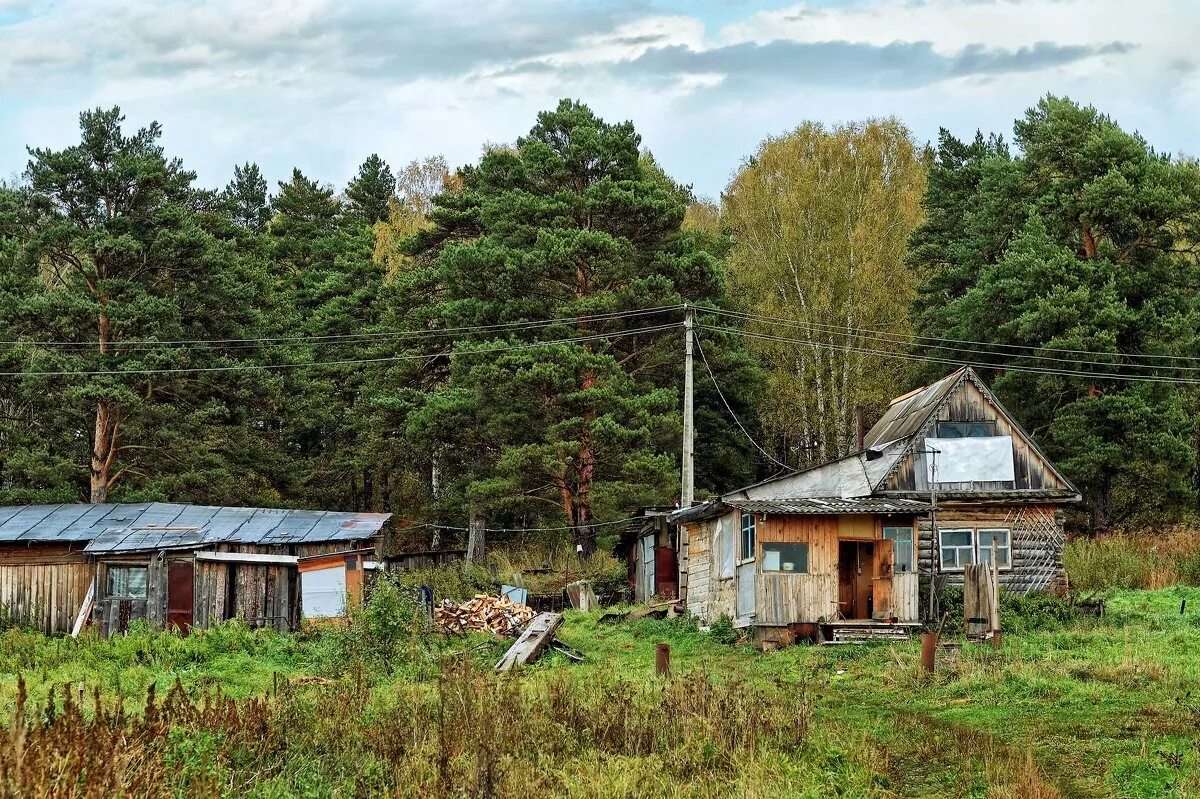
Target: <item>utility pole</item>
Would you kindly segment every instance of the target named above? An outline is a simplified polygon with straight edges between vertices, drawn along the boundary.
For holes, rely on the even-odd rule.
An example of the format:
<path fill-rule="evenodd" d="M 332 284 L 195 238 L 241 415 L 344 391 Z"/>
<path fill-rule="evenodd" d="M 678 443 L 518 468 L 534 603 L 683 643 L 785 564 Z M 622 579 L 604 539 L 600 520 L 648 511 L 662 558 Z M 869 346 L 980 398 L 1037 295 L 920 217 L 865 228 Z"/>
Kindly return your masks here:
<path fill-rule="evenodd" d="M 681 462 L 681 495 L 680 508 L 687 508 L 691 506 L 694 498 L 694 432 L 693 379 L 694 309 L 690 304 L 684 303 L 684 373 L 682 464 Z"/>
<path fill-rule="evenodd" d="M 937 463 L 936 458 L 940 451 L 928 446 L 925 451 L 931 459 L 930 472 L 930 536 L 931 548 L 930 571 L 930 581 L 928 605 L 928 616 L 931 621 L 934 617 L 934 608 L 936 575 L 940 569 L 940 544 L 937 525 L 936 508 Z"/>

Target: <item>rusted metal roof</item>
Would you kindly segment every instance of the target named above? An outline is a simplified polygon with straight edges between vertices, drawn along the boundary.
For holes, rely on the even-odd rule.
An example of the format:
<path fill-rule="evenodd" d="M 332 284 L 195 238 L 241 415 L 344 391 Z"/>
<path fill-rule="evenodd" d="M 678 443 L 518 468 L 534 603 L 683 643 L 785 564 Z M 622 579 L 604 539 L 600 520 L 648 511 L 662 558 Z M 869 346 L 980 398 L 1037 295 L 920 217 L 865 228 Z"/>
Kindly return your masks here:
<path fill-rule="evenodd" d="M 89 542 L 86 552 L 105 552 L 192 548 L 220 543 L 279 545 L 368 539 L 377 534 L 392 514 L 210 506 L 168 503 L 130 503 L 126 504 L 56 505 L 0 507 L 0 542 L 73 543 Z"/>
<path fill-rule="evenodd" d="M 927 513 L 933 508 L 927 501 L 899 498 L 879 497 L 845 498 L 819 498 L 733 501 L 728 504 L 747 513 L 758 514 L 808 515 L 914 513 Z"/>

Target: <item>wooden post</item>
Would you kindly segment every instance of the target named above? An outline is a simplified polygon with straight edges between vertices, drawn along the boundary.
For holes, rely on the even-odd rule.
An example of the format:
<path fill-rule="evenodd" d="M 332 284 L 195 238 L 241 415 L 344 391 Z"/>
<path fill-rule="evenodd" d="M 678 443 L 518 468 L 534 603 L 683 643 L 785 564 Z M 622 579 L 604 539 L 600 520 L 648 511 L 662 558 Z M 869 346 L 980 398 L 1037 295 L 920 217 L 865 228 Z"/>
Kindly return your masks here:
<path fill-rule="evenodd" d="M 681 491 L 680 508 L 689 508 L 694 500 L 694 481 L 693 462 L 694 458 L 693 441 L 694 432 L 693 389 L 693 337 L 694 309 L 685 303 L 684 338 L 684 385 L 683 408 L 683 431 L 681 461 Z"/>
<path fill-rule="evenodd" d="M 933 632 L 927 632 L 922 634 L 921 643 L 921 668 L 928 673 L 933 673 L 935 670 L 935 655 L 938 638 L 938 634 Z"/>
<path fill-rule="evenodd" d="M 469 522 L 467 550 L 465 556 L 468 563 L 483 559 L 486 549 L 486 516 L 479 509 L 472 509 Z"/>
<path fill-rule="evenodd" d="M 665 677 L 669 676 L 670 666 L 670 649 L 668 644 L 664 643 L 658 643 L 656 655 L 656 674 L 661 677 Z"/>

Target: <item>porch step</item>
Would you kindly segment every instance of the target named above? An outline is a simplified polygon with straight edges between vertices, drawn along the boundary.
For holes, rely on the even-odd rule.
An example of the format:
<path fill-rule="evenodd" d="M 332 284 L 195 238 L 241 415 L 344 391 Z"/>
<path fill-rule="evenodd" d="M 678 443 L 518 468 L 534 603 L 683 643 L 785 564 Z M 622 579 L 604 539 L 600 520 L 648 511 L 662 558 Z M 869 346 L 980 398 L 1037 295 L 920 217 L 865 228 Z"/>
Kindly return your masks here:
<path fill-rule="evenodd" d="M 901 641 L 910 639 L 912 630 L 920 625 L 905 624 L 875 623 L 852 622 L 854 623 L 834 623 L 822 625 L 827 644 L 841 644 L 860 643 L 870 641 Z"/>

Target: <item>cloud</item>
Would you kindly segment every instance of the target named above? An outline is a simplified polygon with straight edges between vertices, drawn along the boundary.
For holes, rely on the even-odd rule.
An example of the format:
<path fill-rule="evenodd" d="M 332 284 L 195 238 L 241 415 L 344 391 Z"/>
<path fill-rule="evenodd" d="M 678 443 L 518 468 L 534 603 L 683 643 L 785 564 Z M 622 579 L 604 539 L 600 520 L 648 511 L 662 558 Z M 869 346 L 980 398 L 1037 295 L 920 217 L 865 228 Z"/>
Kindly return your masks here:
<path fill-rule="evenodd" d="M 761 139 L 809 119 L 832 121 L 895 114 L 907 121 L 921 138 L 932 138 L 940 127 L 1007 131 L 1015 117 L 1048 90 L 1095 103 L 1166 151 L 1195 150 L 1194 131 L 1200 124 L 1200 64 L 1190 35 L 1200 21 L 1200 6 L 1160 0 L 1018 0 L 814 0 L 759 11 L 761 4 L 720 0 L 605 0 L 571 3 L 550 0 L 410 0 L 60 0 L 0 0 L 0 175 L 23 168 L 25 144 L 60 147 L 76 139 L 75 118 L 81 108 L 120 104 L 134 127 L 156 119 L 164 123 L 164 144 L 213 186 L 226 182 L 232 163 L 257 159 L 271 178 L 286 176 L 294 164 L 321 179 L 343 184 L 366 154 L 377 151 L 396 164 L 441 151 L 454 164 L 472 161 L 485 141 L 511 141 L 528 130 L 536 113 L 566 96 L 584 99 L 606 118 L 634 120 L 648 145 L 677 177 L 711 196 Z"/>

